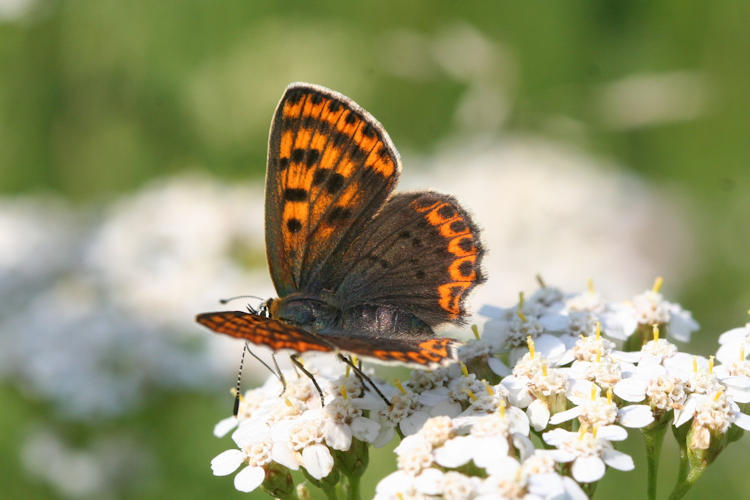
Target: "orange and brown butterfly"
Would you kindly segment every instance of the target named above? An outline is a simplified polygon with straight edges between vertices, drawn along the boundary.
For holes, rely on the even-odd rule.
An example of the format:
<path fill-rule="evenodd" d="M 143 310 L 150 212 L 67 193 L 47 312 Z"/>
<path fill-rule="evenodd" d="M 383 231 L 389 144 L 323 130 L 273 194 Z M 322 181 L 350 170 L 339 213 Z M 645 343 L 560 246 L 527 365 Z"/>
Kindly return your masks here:
<path fill-rule="evenodd" d="M 295 82 L 286 89 L 275 112 L 270 131 L 266 177 L 265 232 L 268 267 L 279 298 L 268 300 L 260 313 L 230 311 L 199 314 L 196 321 L 210 329 L 277 350 L 339 352 L 422 367 L 433 367 L 456 358 L 457 340 L 435 336 L 432 328 L 445 323 L 462 324 L 465 313 L 464 303 L 470 291 L 485 279 L 481 269 L 483 251 L 476 224 L 452 196 L 430 191 L 392 194 L 401 170 L 399 155 L 381 124 L 351 99 L 321 86 Z"/>

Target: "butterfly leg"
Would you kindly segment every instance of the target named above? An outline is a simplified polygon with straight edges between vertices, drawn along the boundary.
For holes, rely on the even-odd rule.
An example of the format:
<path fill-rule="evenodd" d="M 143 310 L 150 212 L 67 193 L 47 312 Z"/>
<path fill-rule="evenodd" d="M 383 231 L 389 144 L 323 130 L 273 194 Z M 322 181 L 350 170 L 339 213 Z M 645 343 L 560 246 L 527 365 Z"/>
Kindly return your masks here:
<path fill-rule="evenodd" d="M 270 367 L 269 365 L 258 356 L 250 350 L 248 342 L 246 340 L 244 349 L 257 360 L 274 375 L 277 377 L 282 384 L 283 387 L 282 394 L 286 391 L 286 382 L 280 369 L 276 361 L 275 356 L 273 358 L 275 369 Z"/>
<path fill-rule="evenodd" d="M 356 371 L 354 371 L 355 375 L 361 384 L 362 386 L 361 391 L 359 397 L 362 397 L 367 388 L 367 384 L 365 383 L 365 379 Z M 357 365 L 360 371 L 362 370 L 362 362 L 359 358 L 357 361 Z M 353 358 L 351 355 L 347 358 L 353 362 Z"/>
<path fill-rule="evenodd" d="M 391 406 L 391 403 L 388 399 L 380 390 L 374 382 L 356 365 L 349 359 L 342 354 L 338 354 L 339 359 L 340 359 L 354 370 L 357 375 L 366 380 L 382 400 L 389 406 Z"/>
<path fill-rule="evenodd" d="M 277 375 L 279 379 L 282 384 L 282 390 L 279 396 L 283 395 L 285 393 L 287 386 L 285 378 L 278 364 L 276 357 L 275 352 L 272 352 L 272 358 Z"/>
<path fill-rule="evenodd" d="M 296 365 L 306 376 L 310 378 L 319 395 L 321 403 L 321 407 L 324 407 L 324 396 L 322 391 L 319 385 L 313 375 L 304 367 L 302 363 L 299 359 L 299 355 L 295 353 L 289 356 L 294 365 Z"/>

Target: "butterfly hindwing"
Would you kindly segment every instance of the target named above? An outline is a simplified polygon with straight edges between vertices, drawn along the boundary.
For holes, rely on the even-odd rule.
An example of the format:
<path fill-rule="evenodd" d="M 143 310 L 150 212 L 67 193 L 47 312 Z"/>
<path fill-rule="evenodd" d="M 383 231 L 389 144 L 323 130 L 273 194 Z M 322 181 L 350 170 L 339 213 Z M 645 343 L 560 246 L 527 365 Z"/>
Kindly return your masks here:
<path fill-rule="evenodd" d="M 400 171 L 400 159 L 385 130 L 371 115 L 345 96 L 324 88 L 308 84 L 292 84 L 287 89 L 276 110 L 270 131 L 266 185 L 266 242 L 269 267 L 275 287 L 281 297 L 298 290 L 320 292 L 317 280 L 321 269 L 338 247 L 344 247 L 359 233 L 366 222 L 380 209 L 395 185 Z"/>
<path fill-rule="evenodd" d="M 322 331 L 319 335 L 334 344 L 341 351 L 385 363 L 395 363 L 412 365 L 422 367 L 435 367 L 455 359 L 460 343 L 453 339 L 443 337 L 425 336 L 409 336 L 381 338 L 375 344 L 371 335 L 358 334 L 348 329 L 347 331 Z"/>
<path fill-rule="evenodd" d="M 340 262 L 327 269 L 327 286 L 333 289 L 343 310 L 362 303 L 394 306 L 412 314 L 430 326 L 446 322 L 460 323 L 465 313 L 464 302 L 470 291 L 485 279 L 480 266 L 483 252 L 478 229 L 469 216 L 451 196 L 433 192 L 395 194 L 386 204 L 381 212 L 367 225 L 359 236 L 341 256 Z"/>
<path fill-rule="evenodd" d="M 317 351 L 328 352 L 334 350 L 333 346 L 307 331 L 284 322 L 249 313 L 238 311 L 222 311 L 199 314 L 196 318 L 197 322 L 216 332 L 247 340 L 255 344 L 269 347 L 273 350 L 290 349 L 298 352 Z"/>

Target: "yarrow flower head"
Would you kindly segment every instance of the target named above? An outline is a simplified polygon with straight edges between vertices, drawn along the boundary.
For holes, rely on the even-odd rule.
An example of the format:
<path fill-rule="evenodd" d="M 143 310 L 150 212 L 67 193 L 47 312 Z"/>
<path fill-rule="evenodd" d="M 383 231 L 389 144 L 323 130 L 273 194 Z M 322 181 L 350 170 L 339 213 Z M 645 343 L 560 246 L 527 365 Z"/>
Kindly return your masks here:
<path fill-rule="evenodd" d="M 354 489 L 366 467 L 368 446 L 380 447 L 400 438 L 395 450 L 397 470 L 381 479 L 375 490 L 375 499 L 566 499 L 583 500 L 610 467 L 627 472 L 635 467 L 632 457 L 616 449 L 619 442 L 627 438 L 629 429 L 639 429 L 649 444 L 665 435 L 664 429 L 671 423 L 690 460 L 684 466 L 693 478 L 726 446 L 750 426 L 750 417 L 742 411 L 750 400 L 749 326 L 725 332 L 716 356 L 703 357 L 683 352 L 663 335 L 690 325 L 689 313 L 662 298 L 659 279 L 653 288 L 624 303 L 608 301 L 592 288 L 573 295 L 545 285 L 510 308 L 482 308 L 491 317 L 482 332 L 474 326 L 472 339 L 459 348 L 459 362 L 431 370 L 414 370 L 408 380 L 387 383 L 372 376 L 355 376 L 346 366 L 330 364 L 322 357 L 306 366 L 323 392 L 323 402 L 310 378 L 284 371 L 285 385 L 273 377 L 261 387 L 242 394 L 237 416 L 224 419 L 214 427 L 217 437 L 231 433 L 236 447 L 222 452 L 211 463 L 215 475 L 235 474 L 235 486 L 243 492 L 260 488 L 279 497 L 291 495 L 291 471 L 302 471 L 310 484 L 324 489 L 329 497 L 336 496 L 336 484 L 345 479 Z M 536 448 L 540 438 L 547 449 Z"/>
<path fill-rule="evenodd" d="M 623 303 L 612 305 L 603 316 L 603 322 L 606 326 L 607 333 L 616 339 L 625 340 L 638 333 L 639 328 L 647 335 L 653 325 L 664 326 L 668 335 L 681 342 L 689 342 L 692 332 L 698 330 L 699 326 L 689 311 L 685 311 L 679 304 L 666 301 L 659 292 L 664 280 L 659 276 L 651 289 L 635 296 L 630 300 Z"/>

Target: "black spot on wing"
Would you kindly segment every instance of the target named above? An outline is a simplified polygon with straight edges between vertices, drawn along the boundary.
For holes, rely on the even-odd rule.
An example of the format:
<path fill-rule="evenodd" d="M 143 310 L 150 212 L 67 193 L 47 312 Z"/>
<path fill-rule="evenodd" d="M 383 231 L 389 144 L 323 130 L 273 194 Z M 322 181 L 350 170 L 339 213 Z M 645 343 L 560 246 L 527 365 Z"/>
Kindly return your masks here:
<path fill-rule="evenodd" d="M 335 206 L 327 216 L 327 220 L 331 225 L 340 224 L 346 222 L 351 216 L 351 211 L 350 209 L 338 206 Z"/>
<path fill-rule="evenodd" d="M 306 166 L 309 168 L 316 164 L 318 161 L 320 157 L 321 152 L 317 149 L 311 149 L 307 151 L 306 162 Z"/>
<path fill-rule="evenodd" d="M 328 177 L 332 169 L 319 169 L 315 171 L 313 178 L 313 186 L 317 186 L 323 183 Z"/>
<path fill-rule="evenodd" d="M 456 213 L 456 211 L 452 206 L 448 205 L 443 205 L 438 211 L 438 215 L 444 219 L 448 219 L 453 217 Z"/>
<path fill-rule="evenodd" d="M 305 156 L 305 150 L 301 148 L 296 148 L 292 151 L 291 158 L 292 162 L 298 163 L 302 162 Z"/>
<path fill-rule="evenodd" d="M 461 250 L 465 252 L 469 252 L 473 250 L 474 246 L 472 238 L 467 237 L 460 239 L 458 245 Z"/>
<path fill-rule="evenodd" d="M 338 192 L 343 186 L 345 181 L 345 177 L 338 173 L 334 173 L 329 177 L 326 185 L 326 189 L 330 194 L 334 194 Z"/>
<path fill-rule="evenodd" d="M 374 127 L 369 123 L 367 123 L 362 129 L 362 134 L 366 137 L 370 138 L 374 138 L 376 136 L 376 132 Z"/>
<path fill-rule="evenodd" d="M 301 188 L 286 188 L 283 195 L 284 199 L 288 201 L 292 201 L 296 202 L 303 201 L 307 200 L 308 194 L 308 190 Z"/>
<path fill-rule="evenodd" d="M 467 228 L 466 224 L 462 221 L 460 220 L 456 220 L 450 224 L 450 228 L 453 232 L 457 233 L 465 231 Z"/>
<path fill-rule="evenodd" d="M 304 89 L 301 89 L 297 88 L 299 89 L 294 89 L 290 90 L 287 94 L 287 102 L 291 103 L 292 104 L 296 104 L 300 101 L 303 96 L 304 92 Z"/>

